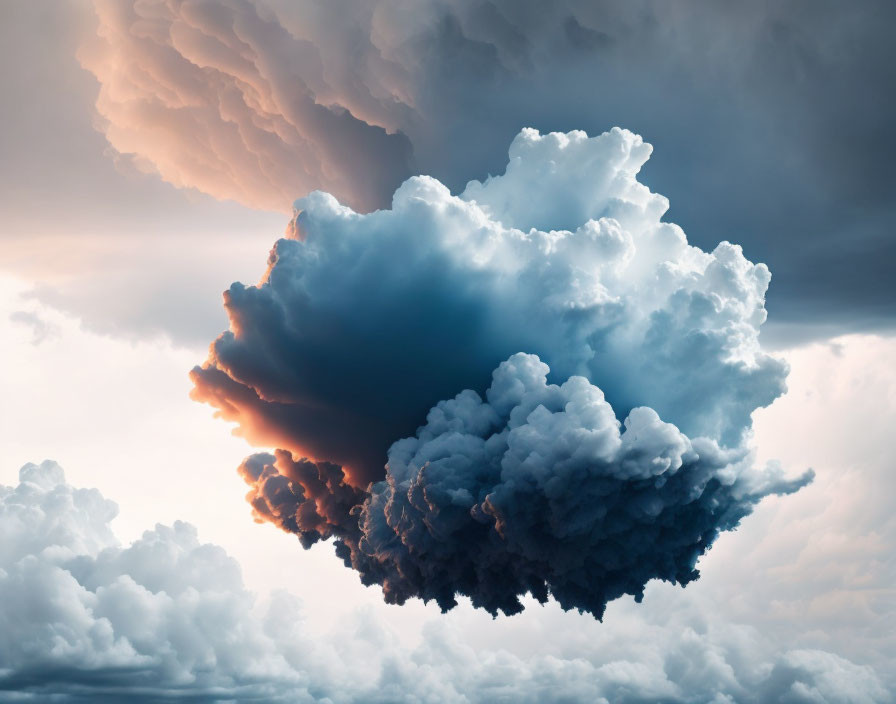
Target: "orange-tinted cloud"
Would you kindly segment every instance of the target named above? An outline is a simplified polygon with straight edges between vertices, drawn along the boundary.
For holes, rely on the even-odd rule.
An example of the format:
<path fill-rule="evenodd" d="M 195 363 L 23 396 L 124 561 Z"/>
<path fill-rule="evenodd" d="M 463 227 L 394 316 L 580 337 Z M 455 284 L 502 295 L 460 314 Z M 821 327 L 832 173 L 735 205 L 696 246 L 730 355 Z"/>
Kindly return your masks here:
<path fill-rule="evenodd" d="M 262 397 L 256 389 L 235 380 L 224 370 L 211 362 L 189 372 L 194 385 L 190 398 L 216 407 L 216 416 L 237 424 L 233 432 L 257 446 L 286 448 L 296 456 L 332 461 L 343 467 L 349 481 L 362 488 L 372 480 L 382 476 L 385 459 L 381 438 L 391 430 L 384 421 L 354 415 L 344 407 L 321 405 L 319 398 L 303 403 L 294 398 L 285 403 Z"/>
<path fill-rule="evenodd" d="M 247 457 L 237 470 L 251 488 L 246 497 L 251 505 L 257 522 L 270 522 L 286 532 L 297 534 L 306 549 L 319 540 L 333 537 L 358 540 L 359 534 L 357 518 L 352 515 L 352 509 L 363 502 L 368 494 L 345 482 L 344 474 L 340 466 L 325 462 L 314 463 L 306 459 L 295 459 L 288 451 L 278 450 L 273 454 L 259 453 Z"/>
<path fill-rule="evenodd" d="M 279 22 L 247 0 L 201 3 L 178 0 L 124 3 L 113 0 L 97 0 L 96 9 L 99 22 L 97 34 L 82 46 L 78 59 L 101 83 L 96 103 L 102 131 L 116 151 L 132 156 L 135 164 L 180 187 L 193 187 L 221 199 L 232 199 L 256 208 L 289 211 L 294 197 L 317 188 L 328 189 L 363 211 L 385 204 L 397 184 L 409 174 L 410 143 L 370 102 L 350 100 L 330 86 L 316 46 L 289 33 Z M 356 107 L 371 123 L 354 113 Z"/>

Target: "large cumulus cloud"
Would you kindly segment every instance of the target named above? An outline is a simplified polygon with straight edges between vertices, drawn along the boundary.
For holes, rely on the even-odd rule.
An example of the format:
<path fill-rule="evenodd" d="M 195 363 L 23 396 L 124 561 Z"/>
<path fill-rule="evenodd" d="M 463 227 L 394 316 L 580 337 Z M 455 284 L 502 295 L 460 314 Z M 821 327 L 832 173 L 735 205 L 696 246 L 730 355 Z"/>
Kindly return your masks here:
<path fill-rule="evenodd" d="M 565 656 L 553 641 L 558 631 L 549 622 L 537 655 L 473 645 L 454 626 L 442 620 L 425 625 L 421 644 L 404 648 L 378 615 L 356 612 L 350 625 L 319 636 L 305 628 L 297 599 L 287 594 L 273 595 L 265 609 L 244 589 L 238 564 L 218 546 L 198 542 L 195 529 L 185 523 L 156 527 L 127 547 L 119 544 L 109 526 L 117 507 L 95 490 L 69 486 L 59 466 L 50 461 L 23 466 L 17 486 L 0 486 L 0 530 L 14 540 L 4 541 L 0 555 L 0 701 L 126 701 L 393 702 L 443 702 L 638 701 L 711 702 L 721 696 L 743 702 L 885 702 L 888 694 L 873 669 L 821 650 L 779 648 L 748 627 L 726 624 L 701 625 L 688 603 L 642 622 L 625 618 L 624 628 L 605 627 L 592 635 L 598 647 Z"/>
<path fill-rule="evenodd" d="M 750 468 L 750 414 L 782 393 L 787 366 L 760 350 L 758 341 L 769 271 L 748 261 L 738 246 L 723 242 L 711 254 L 689 245 L 681 229 L 661 219 L 669 202 L 640 184 L 636 176 L 652 150 L 635 134 L 617 128 L 592 139 L 582 132 L 543 134 L 526 129 L 513 141 L 505 174 L 470 183 L 459 197 L 431 177 L 412 177 L 395 192 L 392 209 L 362 215 L 320 191 L 296 202 L 295 239 L 281 239 L 272 251 L 265 280 L 258 286 L 233 285 L 225 296 L 232 329 L 215 340 L 207 363 L 193 370 L 194 397 L 212 404 L 251 441 L 283 448 L 277 454 L 252 457 L 242 467 L 258 517 L 299 535 L 306 546 L 320 538 L 338 537 L 338 553 L 370 583 L 380 583 L 391 602 L 419 596 L 451 608 L 460 592 L 491 612 L 519 610 L 518 595 L 528 593 L 602 615 L 606 602 L 623 594 L 639 595 L 653 577 L 685 584 L 696 576 L 693 564 L 721 530 L 731 529 L 761 496 L 796 489 L 809 475 L 791 484 Z M 478 395 L 493 376 L 485 403 Z"/>

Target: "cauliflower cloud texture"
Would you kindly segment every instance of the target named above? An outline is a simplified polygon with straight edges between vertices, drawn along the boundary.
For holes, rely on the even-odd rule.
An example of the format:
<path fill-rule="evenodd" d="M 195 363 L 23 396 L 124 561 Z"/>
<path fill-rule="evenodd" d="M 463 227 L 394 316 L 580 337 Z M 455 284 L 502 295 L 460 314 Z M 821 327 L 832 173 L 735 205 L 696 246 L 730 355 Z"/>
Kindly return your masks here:
<path fill-rule="evenodd" d="M 750 414 L 783 393 L 787 365 L 762 351 L 758 339 L 770 275 L 765 265 L 748 262 L 739 246 L 722 241 L 710 254 L 688 244 L 682 229 L 662 220 L 669 203 L 636 180 L 652 149 L 632 132 L 617 128 L 591 139 L 584 132 L 542 134 L 527 128 L 512 142 L 506 173 L 470 183 L 459 196 L 431 177 L 411 177 L 395 192 L 391 209 L 361 215 L 322 192 L 297 200 L 292 238 L 276 242 L 264 280 L 257 286 L 234 284 L 224 296 L 232 327 L 215 341 L 206 364 L 193 370 L 194 397 L 217 407 L 250 441 L 282 450 L 248 459 L 242 467 L 259 517 L 300 535 L 304 543 L 335 536 L 339 554 L 369 582 L 380 583 L 392 602 L 418 595 L 450 608 L 459 592 L 492 612 L 519 610 L 518 594 L 529 593 L 601 615 L 607 601 L 626 593 L 640 596 L 648 579 L 659 578 L 685 584 L 696 576 L 695 561 L 722 530 L 732 529 L 762 495 L 793 491 L 811 478 L 784 480 L 780 468 L 755 469 L 750 452 Z"/>

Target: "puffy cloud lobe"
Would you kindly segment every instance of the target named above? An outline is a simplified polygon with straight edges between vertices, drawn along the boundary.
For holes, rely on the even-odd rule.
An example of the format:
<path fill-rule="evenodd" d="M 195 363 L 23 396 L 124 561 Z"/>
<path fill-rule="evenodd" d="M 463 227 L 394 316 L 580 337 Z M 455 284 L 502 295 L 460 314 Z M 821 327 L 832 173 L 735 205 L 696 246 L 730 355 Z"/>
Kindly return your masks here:
<path fill-rule="evenodd" d="M 151 529 L 129 547 L 121 547 L 108 526 L 118 508 L 93 489 L 76 489 L 65 483 L 62 470 L 54 462 L 23 466 L 18 487 L 0 487 L 0 527 L 5 538 L 0 556 L 0 638 L 0 691 L 30 693 L 38 699 L 53 696 L 77 699 L 101 695 L 153 700 L 191 696 L 212 700 L 222 696 L 221 687 L 232 696 L 265 694 L 268 678 L 291 682 L 301 692 L 301 680 L 278 652 L 251 611 L 253 601 L 243 588 L 238 565 L 217 546 L 199 544 L 194 527 L 183 523 Z"/>
<path fill-rule="evenodd" d="M 354 102 L 344 100 L 329 87 L 318 49 L 312 42 L 292 35 L 265 8 L 247 0 L 212 3 L 183 0 L 124 3 L 99 0 L 95 4 L 99 24 L 96 37 L 84 43 L 78 55 L 82 63 L 101 82 L 96 107 L 101 119 L 100 127 L 116 151 L 133 156 L 137 165 L 180 187 L 194 187 L 223 199 L 233 199 L 261 208 L 286 211 L 295 195 L 320 187 L 332 189 L 358 208 L 371 209 L 384 201 L 409 171 L 410 142 L 389 123 L 367 121 L 353 113 Z"/>
<path fill-rule="evenodd" d="M 50 462 L 22 467 L 18 486 L 0 486 L 0 533 L 17 539 L 3 542 L 0 558 L 0 701 L 171 700 L 290 702 L 538 702 L 547 700 L 711 702 L 722 696 L 744 702 L 885 702 L 888 695 L 873 669 L 819 650 L 779 650 L 746 627 L 727 624 L 705 625 L 685 603 L 649 622 L 632 621 L 617 629 L 608 624 L 592 634 L 597 646 L 567 657 L 552 639 L 560 634 L 550 620 L 542 624 L 546 637 L 535 655 L 519 655 L 504 649 L 475 648 L 446 620 L 426 624 L 421 644 L 411 649 L 400 646 L 384 622 L 371 613 L 356 613 L 349 630 L 337 629 L 324 636 L 310 634 L 303 625 L 296 598 L 281 593 L 271 598 L 268 610 L 258 610 L 243 586 L 238 565 L 218 546 L 200 543 L 190 525 L 157 526 L 126 548 L 118 544 L 109 526 L 117 508 L 95 490 L 68 486 L 59 466 Z"/>
<path fill-rule="evenodd" d="M 705 438 L 690 440 L 647 407 L 634 408 L 621 427 L 601 391 L 582 377 L 572 377 L 560 386 L 546 383 L 550 369 L 535 356 L 518 353 L 499 366 L 484 400 L 470 389 L 434 406 L 416 437 L 400 440 L 390 448 L 386 479 L 371 486 L 363 504 L 346 511 L 350 488 L 332 484 L 339 472 L 328 472 L 328 490 L 336 499 L 321 501 L 320 482 L 330 468 L 292 459 L 280 452 L 275 466 L 270 455 L 252 455 L 243 465 L 243 476 L 265 500 L 257 515 L 299 535 L 306 546 L 320 537 L 338 537 L 336 552 L 359 573 L 364 584 L 382 584 L 387 602 L 403 603 L 412 596 L 435 600 L 445 611 L 457 605 L 456 594 L 468 595 L 475 606 L 511 614 L 523 609 L 518 597 L 529 592 L 543 603 L 550 593 L 562 607 L 588 611 L 601 618 L 608 601 L 630 593 L 640 602 L 649 579 L 660 579 L 684 585 L 699 575 L 694 564 L 722 530 L 731 530 L 765 494 L 793 492 L 811 479 L 811 472 L 796 480 L 784 480 L 774 467 L 764 473 L 752 469 L 747 451 L 727 451 Z M 304 475 L 290 482 L 299 466 Z"/>
<path fill-rule="evenodd" d="M 783 391 L 786 366 L 759 349 L 758 330 L 765 318 L 764 297 L 770 278 L 767 267 L 746 261 L 739 246 L 723 242 L 710 254 L 688 244 L 681 228 L 661 220 L 669 202 L 636 181 L 651 148 L 632 133 L 617 128 L 592 139 L 581 132 L 542 135 L 526 129 L 512 142 L 506 174 L 471 184 L 457 197 L 432 177 L 412 177 L 396 191 L 391 209 L 362 215 L 338 203 L 332 196 L 317 192 L 296 202 L 295 239 L 282 239 L 274 245 L 265 279 L 259 286 L 233 285 L 224 295 L 232 329 L 215 340 L 207 364 L 193 370 L 194 397 L 212 404 L 251 441 L 342 466 L 356 486 L 382 478 L 386 450 L 396 438 L 410 436 L 432 405 L 464 388 L 483 389 L 496 365 L 518 350 L 538 354 L 561 380 L 580 374 L 600 386 L 620 419 L 639 406 L 649 407 L 690 437 L 708 436 L 729 447 L 741 444 L 753 410 L 769 403 Z"/>
<path fill-rule="evenodd" d="M 305 459 L 295 461 L 288 452 L 279 449 L 275 455 L 259 453 L 246 458 L 239 468 L 240 475 L 254 488 L 247 496 L 259 522 L 271 522 L 287 532 L 296 533 L 304 547 L 308 548 L 319 540 L 357 534 L 357 520 L 350 515 L 353 508 L 364 500 L 365 494 L 360 490 L 346 483 L 341 467 L 328 463 L 315 463 Z"/>
<path fill-rule="evenodd" d="M 3 565 L 13 564 L 32 554 L 38 554 L 49 548 L 61 549 L 74 554 L 95 554 L 103 548 L 116 544 L 109 526 L 110 521 L 117 515 L 117 505 L 103 498 L 96 489 L 75 489 L 64 484 L 63 470 L 54 462 L 46 461 L 40 465 L 26 464 L 19 472 L 20 484 L 15 488 L 0 486 L 0 517 L 5 538 L 0 545 L 0 559 Z"/>

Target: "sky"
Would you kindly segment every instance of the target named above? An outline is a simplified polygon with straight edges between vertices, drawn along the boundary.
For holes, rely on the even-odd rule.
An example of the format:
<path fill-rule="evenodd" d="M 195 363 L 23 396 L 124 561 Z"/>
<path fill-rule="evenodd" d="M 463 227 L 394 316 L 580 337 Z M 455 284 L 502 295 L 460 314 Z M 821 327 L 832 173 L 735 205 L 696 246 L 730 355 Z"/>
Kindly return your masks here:
<path fill-rule="evenodd" d="M 0 5 L 0 309 L 2 340 L 0 439 L 0 701 L 646 702 L 890 702 L 896 689 L 896 532 L 889 441 L 896 415 L 891 158 L 893 56 L 886 3 L 564 2 L 184 0 L 9 2 Z"/>

